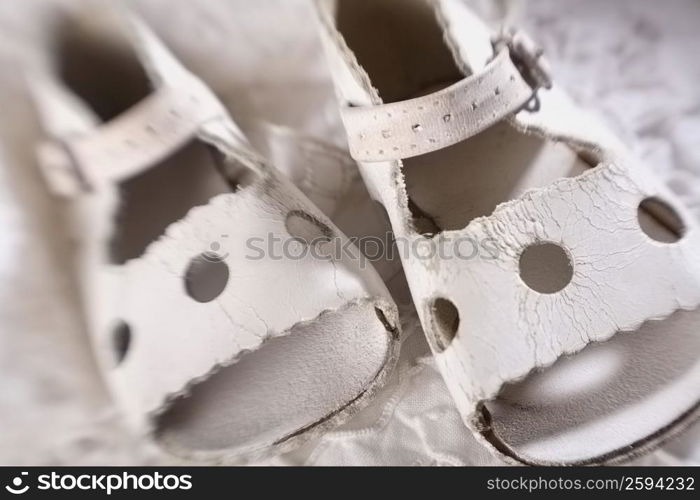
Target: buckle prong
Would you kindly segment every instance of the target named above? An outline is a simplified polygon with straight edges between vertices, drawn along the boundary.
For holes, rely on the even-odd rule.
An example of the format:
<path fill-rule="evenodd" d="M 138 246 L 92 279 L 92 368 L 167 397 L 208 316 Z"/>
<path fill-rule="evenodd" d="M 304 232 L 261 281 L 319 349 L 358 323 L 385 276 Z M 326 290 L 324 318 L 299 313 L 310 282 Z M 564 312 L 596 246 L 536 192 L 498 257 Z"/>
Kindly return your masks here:
<path fill-rule="evenodd" d="M 499 49 L 505 46 L 509 49 L 509 53 L 511 58 L 523 77 L 534 90 L 541 88 L 550 89 L 552 86 L 552 81 L 550 65 L 544 56 L 544 52 L 543 48 L 537 45 L 524 31 L 512 28 L 508 28 L 503 30 L 495 44 L 496 48 Z"/>

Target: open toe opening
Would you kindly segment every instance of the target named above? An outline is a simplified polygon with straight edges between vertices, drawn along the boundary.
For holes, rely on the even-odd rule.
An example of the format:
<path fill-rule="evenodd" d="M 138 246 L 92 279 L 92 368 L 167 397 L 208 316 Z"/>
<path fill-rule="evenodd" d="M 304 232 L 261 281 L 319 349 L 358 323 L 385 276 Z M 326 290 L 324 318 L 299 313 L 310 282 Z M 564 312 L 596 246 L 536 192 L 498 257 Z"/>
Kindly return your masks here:
<path fill-rule="evenodd" d="M 254 450 L 275 444 L 280 444 L 320 426 L 334 418 L 350 412 L 366 392 L 371 389 L 388 363 L 393 335 L 383 314 L 379 316 L 372 305 L 361 305 L 338 312 L 325 313 L 312 322 L 295 326 L 287 335 L 269 340 L 258 350 L 244 355 L 233 365 L 223 368 L 205 381 L 194 385 L 190 396 L 179 398 L 157 421 L 159 439 L 170 449 L 217 453 L 229 450 Z"/>
<path fill-rule="evenodd" d="M 643 447 L 657 444 L 697 416 L 700 388 L 700 338 L 697 334 L 700 311 L 679 311 L 663 321 L 646 322 L 637 332 L 621 332 L 607 342 L 590 345 L 576 355 L 560 359 L 551 367 L 531 375 L 523 381 L 505 386 L 497 399 L 484 405 L 490 421 L 490 440 L 502 451 L 527 463 L 554 464 L 596 463 L 624 457 Z"/>

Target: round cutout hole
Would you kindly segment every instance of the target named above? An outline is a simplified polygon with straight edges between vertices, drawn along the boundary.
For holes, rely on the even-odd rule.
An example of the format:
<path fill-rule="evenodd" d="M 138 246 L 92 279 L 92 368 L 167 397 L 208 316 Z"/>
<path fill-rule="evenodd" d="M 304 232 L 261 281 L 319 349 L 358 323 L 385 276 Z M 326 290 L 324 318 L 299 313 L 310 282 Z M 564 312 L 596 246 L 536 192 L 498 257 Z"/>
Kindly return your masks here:
<path fill-rule="evenodd" d="M 568 252 L 562 246 L 549 242 L 540 242 L 526 247 L 520 256 L 519 265 L 521 279 L 531 289 L 543 294 L 552 294 L 563 290 L 570 282 L 573 276 L 573 266 Z"/>
<path fill-rule="evenodd" d="M 229 276 L 229 269 L 227 265 L 218 254 L 211 252 L 206 252 L 192 259 L 185 274 L 185 288 L 188 295 L 196 301 L 203 303 L 209 302 L 217 298 L 224 290 L 228 282 Z"/>
<path fill-rule="evenodd" d="M 285 226 L 290 236 L 303 242 L 308 245 L 313 245 L 324 242 L 330 241 L 333 234 L 332 229 L 309 213 L 299 210 L 294 210 L 289 212 L 286 218 Z"/>
<path fill-rule="evenodd" d="M 458 330 L 460 320 L 458 311 L 456 307 L 450 300 L 443 298 L 435 298 L 431 304 L 430 311 L 433 321 L 433 331 L 428 335 L 432 340 L 433 348 L 438 352 L 442 352 L 450 345 Z"/>
<path fill-rule="evenodd" d="M 113 330 L 112 335 L 112 344 L 115 360 L 115 364 L 118 366 L 125 358 L 129 349 L 131 341 L 131 329 L 128 324 L 120 320 Z"/>
<path fill-rule="evenodd" d="M 671 205 L 656 197 L 648 197 L 639 204 L 637 214 L 640 227 L 647 236 L 656 241 L 664 243 L 676 243 L 683 237 L 686 228 L 679 214 L 675 211 Z"/>

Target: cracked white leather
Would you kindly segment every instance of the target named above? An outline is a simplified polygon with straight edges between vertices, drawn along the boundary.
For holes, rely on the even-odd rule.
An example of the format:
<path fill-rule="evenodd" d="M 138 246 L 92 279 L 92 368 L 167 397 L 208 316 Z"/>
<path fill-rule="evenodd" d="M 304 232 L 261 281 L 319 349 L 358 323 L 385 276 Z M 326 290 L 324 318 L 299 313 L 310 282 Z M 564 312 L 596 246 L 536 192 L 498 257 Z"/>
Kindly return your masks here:
<path fill-rule="evenodd" d="M 124 428 L 112 399 L 107 397 L 88 348 L 66 262 L 71 254 L 52 198 L 47 197 L 30 153 L 36 140 L 36 123 L 18 72 L 34 62 L 44 24 L 55 21 L 58 1 L 11 3 L 0 9 L 0 59 L 7 70 L 0 77 L 3 140 L 0 144 L 0 213 L 5 237 L 0 238 L 0 270 L 5 278 L 0 285 L 0 339 L 4 388 L 0 395 L 0 412 L 5 432 L 0 434 L 0 455 L 4 463 L 58 465 L 185 464 L 159 452 Z M 145 0 L 133 4 L 184 62 L 210 85 L 225 103 L 256 150 L 274 153 L 272 164 L 290 176 L 300 189 L 350 237 L 385 233 L 380 211 L 366 199 L 355 168 L 345 169 L 327 157 L 315 172 L 319 155 L 318 140 L 284 140 L 284 147 L 268 144 L 251 133 L 247 119 L 266 119 L 340 145 L 342 126 L 315 31 L 308 29 L 312 13 L 305 0 L 201 0 Z M 556 81 L 606 120 L 698 216 L 697 144 L 697 86 L 693 85 L 694 49 L 698 40 L 697 22 L 700 6 L 692 0 L 681 0 L 660 6 L 648 0 L 564 2 L 542 0 L 518 3 L 524 15 L 517 24 L 525 23 L 556 67 Z M 464 426 L 436 366 L 402 284 L 399 259 L 379 267 L 397 301 L 406 304 L 401 313 L 405 338 L 398 367 L 371 404 L 343 425 L 318 437 L 294 452 L 275 457 L 271 463 L 333 465 L 499 464 Z M 698 425 L 671 443 L 634 461 L 638 464 L 698 464 Z M 609 372 L 617 358 L 635 358 L 641 351 L 621 347 L 619 354 L 590 353 L 609 362 L 595 370 L 601 377 Z M 577 383 L 564 387 L 542 386 L 570 399 L 578 394 Z M 493 11 L 505 2 L 475 0 L 470 3 Z M 526 420 L 516 430 L 526 437 L 538 431 Z M 645 371 L 632 363 L 627 378 Z M 545 422 L 552 412 L 542 407 L 540 417 Z M 351 182 L 351 192 L 332 191 Z M 277 20 L 274 31 L 269 29 L 270 16 Z M 571 124 L 586 115 L 573 114 Z M 22 64 L 14 67 L 12 60 L 20 57 Z M 642 353 L 653 355 L 641 342 Z M 488 32 L 484 38 L 488 56 Z"/>
<path fill-rule="evenodd" d="M 687 427 L 697 418 L 700 381 L 696 308 L 700 303 L 700 243 L 697 226 L 681 203 L 622 147 L 606 129 L 572 104 L 555 84 L 551 90 L 539 89 L 534 104 L 516 114 L 503 113 L 498 124 L 462 142 L 415 157 L 403 156 L 403 161 L 369 161 L 361 154 L 359 168 L 371 194 L 386 208 L 395 236 L 417 246 L 454 248 L 454 242 L 486 242 L 490 247 L 465 260 L 458 255 L 401 256 L 416 307 L 439 367 L 464 420 L 484 444 L 503 460 L 527 463 L 613 463 L 647 451 Z M 456 0 L 398 2 L 340 1 L 319 3 L 322 38 L 341 103 L 362 106 L 363 114 L 419 95 L 420 103 L 440 98 L 454 81 L 481 74 L 493 58 L 492 35 L 464 3 Z M 563 264 L 559 275 L 553 267 L 557 255 L 545 254 L 534 262 L 535 272 L 522 268 L 526 249 L 545 245 L 559 250 Z M 367 142 L 378 141 L 390 148 L 390 138 L 376 132 Z M 639 366 L 624 352 L 644 352 Z M 674 352 L 662 360 L 652 354 L 667 348 Z M 541 291 L 526 281 L 533 276 L 545 289 Z M 381 36 L 383 50 L 371 50 L 380 43 L 367 33 Z M 469 137 L 469 132 L 455 131 L 451 135 Z M 440 113 L 450 113 L 447 99 Z M 664 337 L 675 339 L 669 347 Z"/>
<path fill-rule="evenodd" d="M 88 324 L 97 357 L 117 400 L 132 424 L 172 452 L 198 460 L 219 461 L 263 456 L 288 450 L 341 423 L 365 405 L 390 372 L 398 353 L 398 320 L 396 307 L 376 271 L 351 254 L 332 255 L 333 245 L 346 245 L 347 239 L 330 220 L 289 181 L 255 153 L 212 92 L 183 68 L 139 20 L 129 19 L 138 34 L 134 43 L 155 92 L 104 124 L 51 75 L 35 75 L 34 94 L 49 140 L 40 157 L 47 179 L 57 193 L 68 197 L 74 235 L 80 242 L 77 263 Z M 287 243 L 282 257 L 265 253 L 265 246 L 275 241 Z M 142 229 L 164 214 L 171 219 L 155 232 Z M 331 161 L 328 147 L 320 152 L 320 163 Z M 190 206 L 171 213 L 167 209 L 189 202 Z M 76 181 L 66 189 L 70 175 Z"/>

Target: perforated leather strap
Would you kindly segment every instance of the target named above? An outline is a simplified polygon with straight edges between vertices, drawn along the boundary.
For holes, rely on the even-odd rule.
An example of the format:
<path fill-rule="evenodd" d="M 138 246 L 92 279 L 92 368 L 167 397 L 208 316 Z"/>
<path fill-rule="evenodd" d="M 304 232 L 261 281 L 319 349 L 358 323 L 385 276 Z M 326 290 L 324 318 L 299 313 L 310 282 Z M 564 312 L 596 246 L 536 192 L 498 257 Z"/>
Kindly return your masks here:
<path fill-rule="evenodd" d="M 44 168 L 62 173 L 62 177 L 47 175 L 52 184 L 57 184 L 57 177 L 62 180 L 61 185 L 54 186 L 56 191 L 68 194 L 92 187 L 97 183 L 113 183 L 122 181 L 152 166 L 186 142 L 205 121 L 221 116 L 226 112 L 214 95 L 195 80 L 184 87 L 163 87 L 113 120 L 96 129 L 91 133 L 70 138 L 63 143 L 66 154 L 61 162 L 56 158 Z M 76 187 L 72 189 L 66 188 L 66 173 L 74 171 Z M 63 163 L 73 165 L 70 170 Z M 53 153 L 57 152 L 59 148 L 54 148 Z"/>
<path fill-rule="evenodd" d="M 348 136 L 351 156 L 357 161 L 370 162 L 396 160 L 435 151 L 469 138 L 524 106 L 534 95 L 532 82 L 523 74 L 510 55 L 512 47 L 504 47 L 482 72 L 464 79 L 447 88 L 428 95 L 404 101 L 375 106 L 359 107 L 349 107 L 342 110 L 342 117 Z"/>

